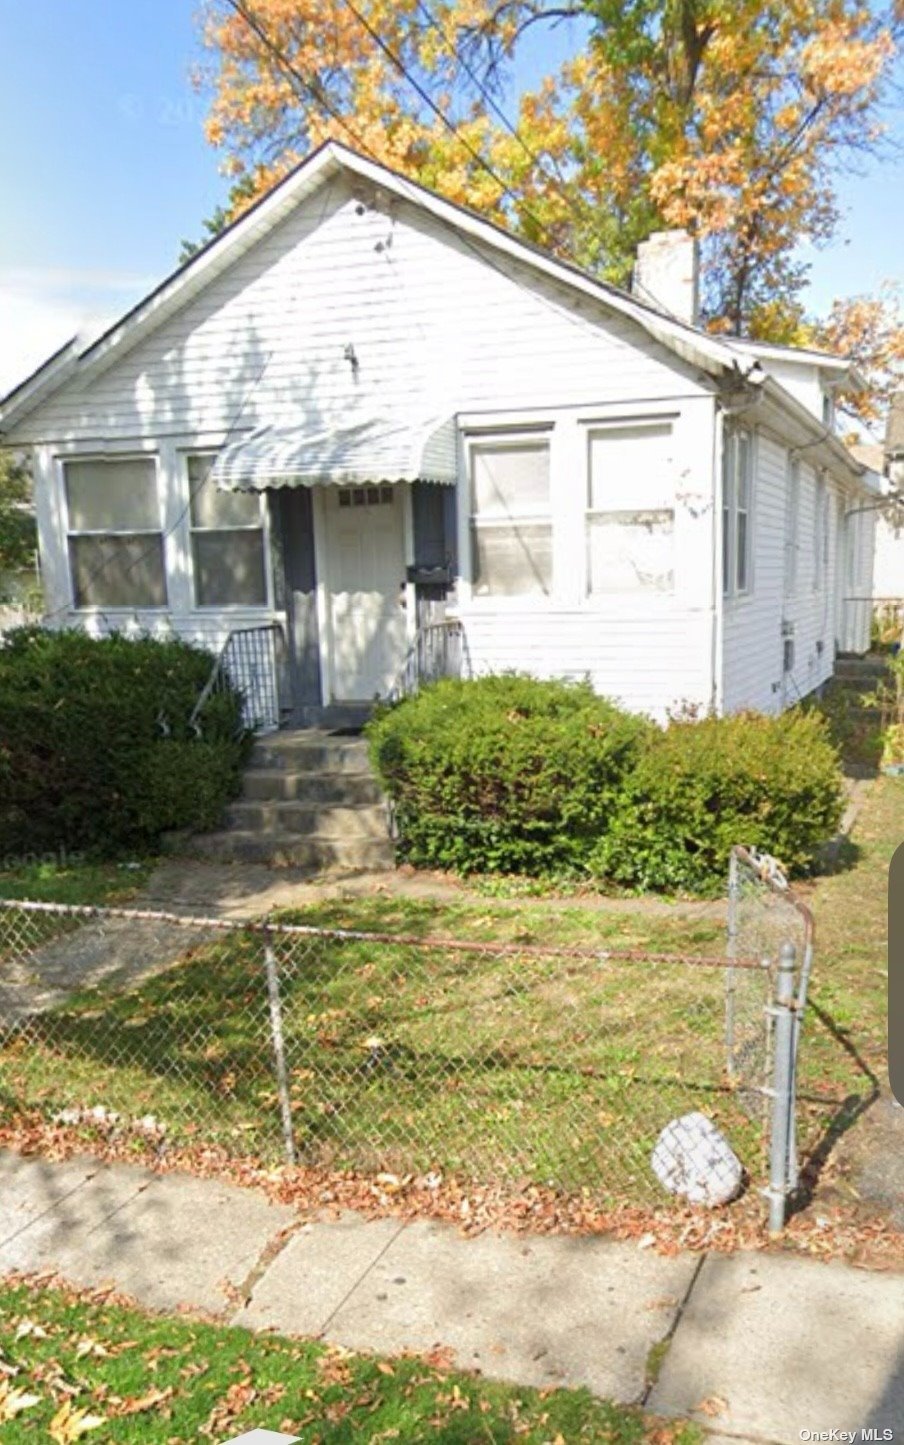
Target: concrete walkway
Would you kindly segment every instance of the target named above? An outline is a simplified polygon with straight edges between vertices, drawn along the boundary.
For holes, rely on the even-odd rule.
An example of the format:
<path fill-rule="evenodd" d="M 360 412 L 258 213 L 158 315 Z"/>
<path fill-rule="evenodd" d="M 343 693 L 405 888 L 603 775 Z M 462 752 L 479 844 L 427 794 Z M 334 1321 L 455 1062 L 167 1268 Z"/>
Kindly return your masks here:
<path fill-rule="evenodd" d="M 665 1257 L 627 1243 L 598 1239 L 491 1235 L 466 1240 L 449 1226 L 349 1216 L 306 1223 L 290 1209 L 223 1183 L 80 1160 L 57 1164 L 0 1152 L 0 1272 L 53 1270 L 83 1286 L 109 1282 L 154 1310 L 203 1310 L 233 1325 L 321 1338 L 353 1349 L 392 1352 L 447 1347 L 460 1367 L 531 1386 L 582 1386 L 619 1403 L 640 1403 L 663 1415 L 694 1418 L 721 1438 L 798 1445 L 803 1430 L 903 1429 L 904 1423 L 904 1276 L 870 1273 L 773 1254 Z"/>

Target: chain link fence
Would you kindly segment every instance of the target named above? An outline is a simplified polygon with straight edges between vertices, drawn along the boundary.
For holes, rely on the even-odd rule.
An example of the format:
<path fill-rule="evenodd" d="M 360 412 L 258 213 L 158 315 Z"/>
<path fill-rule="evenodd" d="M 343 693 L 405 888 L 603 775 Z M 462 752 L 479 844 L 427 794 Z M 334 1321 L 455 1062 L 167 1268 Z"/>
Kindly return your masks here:
<path fill-rule="evenodd" d="M 202 1144 L 267 1163 L 286 1159 L 364 1173 L 453 1175 L 478 1182 L 523 1181 L 574 1191 L 590 1189 L 608 1202 L 663 1206 L 669 1198 L 652 1167 L 653 1153 L 680 1177 L 675 1121 L 692 1114 L 717 1126 L 756 1188 L 767 1184 L 772 1009 L 780 949 L 799 913 L 771 910 L 772 893 L 739 850 L 733 866 L 728 958 L 475 941 L 266 923 L 247 925 L 142 911 L 0 901 L 0 1116 L 37 1112 L 56 1123 L 139 1137 L 163 1150 Z"/>
<path fill-rule="evenodd" d="M 797 1060 L 814 954 L 814 921 L 808 908 L 797 899 L 776 859 L 752 849 L 734 847 L 730 861 L 728 893 L 726 992 L 726 1050 L 728 1075 L 744 1112 L 761 1126 L 763 1149 L 762 1169 L 767 1172 L 771 1223 L 776 1230 L 784 1224 L 789 1200 L 800 1183 L 797 1131 Z M 760 971 L 738 969 L 735 960 L 743 957 L 762 960 Z"/>

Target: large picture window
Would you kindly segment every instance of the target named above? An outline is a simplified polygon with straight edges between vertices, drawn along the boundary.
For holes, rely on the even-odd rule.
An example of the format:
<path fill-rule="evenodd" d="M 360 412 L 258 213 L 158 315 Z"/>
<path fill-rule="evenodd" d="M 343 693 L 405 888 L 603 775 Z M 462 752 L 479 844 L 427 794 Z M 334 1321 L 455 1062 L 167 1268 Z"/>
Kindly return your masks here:
<path fill-rule="evenodd" d="M 590 434 L 589 481 L 587 518 L 588 594 L 594 596 L 631 592 L 671 592 L 674 578 L 674 484 L 672 470 L 672 426 L 666 421 L 607 426 Z"/>
<path fill-rule="evenodd" d="M 753 474 L 753 450 L 751 434 L 745 430 L 739 429 L 725 432 L 723 455 L 723 590 L 726 596 L 742 595 L 750 591 L 751 581 Z"/>
<path fill-rule="evenodd" d="M 163 540 L 155 458 L 108 458 L 63 463 L 68 515 L 68 545 L 74 604 L 78 608 L 165 608 L 167 600 Z"/>
<path fill-rule="evenodd" d="M 470 450 L 474 594 L 480 596 L 549 596 L 552 589 L 552 528 L 550 506 L 549 444 L 544 438 L 509 439 L 473 443 Z"/>
<path fill-rule="evenodd" d="M 199 607 L 243 606 L 254 607 L 267 605 L 267 596 L 264 536 L 260 496 L 256 493 L 219 491 L 210 479 L 214 455 L 193 455 L 188 458 L 193 571 L 195 603 Z"/>

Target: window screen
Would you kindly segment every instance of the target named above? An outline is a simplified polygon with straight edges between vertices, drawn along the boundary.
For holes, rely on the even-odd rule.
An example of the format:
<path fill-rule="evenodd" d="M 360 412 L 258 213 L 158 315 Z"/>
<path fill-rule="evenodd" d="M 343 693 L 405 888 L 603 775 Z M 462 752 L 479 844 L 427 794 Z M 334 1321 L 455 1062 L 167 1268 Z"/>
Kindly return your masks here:
<path fill-rule="evenodd" d="M 200 607 L 227 606 L 264 606 L 268 602 L 261 503 L 257 493 L 220 491 L 209 478 L 214 459 L 211 454 L 188 457 L 195 604 Z"/>
<path fill-rule="evenodd" d="M 674 526 L 672 454 L 672 428 L 668 422 L 609 426 L 590 435 L 587 529 L 588 591 L 591 596 L 640 591 L 669 592 L 674 582 Z"/>
<path fill-rule="evenodd" d="M 155 458 L 113 459 L 65 462 L 64 469 L 69 531 L 68 545 L 74 604 L 78 607 L 165 607 L 167 600 L 163 537 L 158 496 Z"/>
<path fill-rule="evenodd" d="M 471 451 L 473 564 L 475 595 L 516 596 L 548 596 L 552 589 L 552 529 L 550 511 L 549 443 L 533 440 L 473 444 Z"/>

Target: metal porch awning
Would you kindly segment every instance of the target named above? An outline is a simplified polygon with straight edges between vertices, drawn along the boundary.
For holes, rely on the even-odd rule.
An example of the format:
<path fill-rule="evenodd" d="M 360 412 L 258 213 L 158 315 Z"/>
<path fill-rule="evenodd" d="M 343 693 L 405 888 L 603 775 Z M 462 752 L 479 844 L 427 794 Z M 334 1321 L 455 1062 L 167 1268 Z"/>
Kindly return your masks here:
<path fill-rule="evenodd" d="M 326 427 L 323 422 L 261 427 L 249 435 L 226 446 L 217 457 L 210 476 L 217 488 L 230 491 L 255 491 L 286 486 L 353 485 L 419 481 L 455 485 L 457 478 L 456 418 L 410 421 L 371 416 Z"/>

